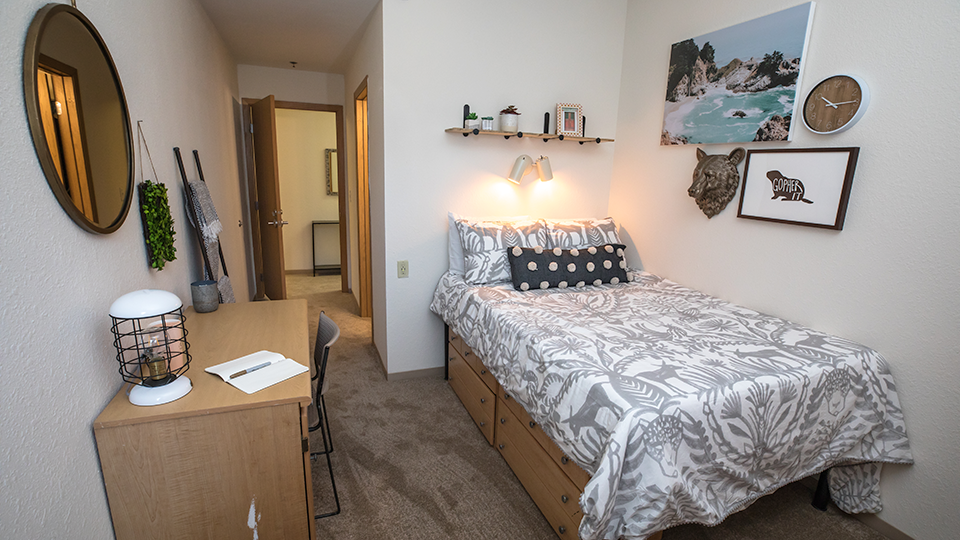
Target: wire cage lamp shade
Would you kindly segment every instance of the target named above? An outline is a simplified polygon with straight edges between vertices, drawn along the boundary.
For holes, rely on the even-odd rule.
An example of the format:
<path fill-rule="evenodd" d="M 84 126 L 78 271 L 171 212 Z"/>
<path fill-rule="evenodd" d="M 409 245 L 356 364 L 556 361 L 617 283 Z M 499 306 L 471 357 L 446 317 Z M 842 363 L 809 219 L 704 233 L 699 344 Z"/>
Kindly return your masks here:
<path fill-rule="evenodd" d="M 167 291 L 146 289 L 129 293 L 117 299 L 110 307 L 110 313 L 119 369 L 123 380 L 135 384 L 128 395 L 132 404 L 143 406 L 157 405 L 176 400 L 190 392 L 192 385 L 190 380 L 182 374 L 189 369 L 190 357 L 181 302 L 177 296 Z"/>

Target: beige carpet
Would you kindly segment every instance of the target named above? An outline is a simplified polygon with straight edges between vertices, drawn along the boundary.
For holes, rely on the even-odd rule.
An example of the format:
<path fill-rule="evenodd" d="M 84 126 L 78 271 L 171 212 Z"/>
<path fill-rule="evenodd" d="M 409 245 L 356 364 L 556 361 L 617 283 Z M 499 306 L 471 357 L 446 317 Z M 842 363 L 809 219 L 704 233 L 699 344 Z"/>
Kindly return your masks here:
<path fill-rule="evenodd" d="M 360 318 L 353 295 L 339 292 L 340 276 L 287 275 L 288 297 L 308 299 L 311 334 L 315 334 L 321 309 L 341 327 L 341 338 L 331 350 L 327 376 L 330 380 L 326 398 L 335 450 L 331 456 L 342 510 L 340 515 L 317 520 L 318 539 L 553 539 L 557 537 L 497 451 L 486 442 L 447 383 L 441 377 L 387 382 L 371 341 L 370 319 Z M 794 483 L 763 499 L 715 527 L 684 525 L 664 532 L 663 540 L 788 540 L 808 538 L 866 540 L 882 540 L 886 538 L 833 507 L 824 513 L 810 507 L 811 493 L 806 487 Z M 319 514 L 333 510 L 334 505 L 325 458 L 313 462 L 315 508 Z M 319 431 L 311 436 L 312 450 L 323 449 Z M 436 354 L 437 344 L 424 344 L 425 354 Z M 311 335 L 311 352 L 315 337 Z"/>

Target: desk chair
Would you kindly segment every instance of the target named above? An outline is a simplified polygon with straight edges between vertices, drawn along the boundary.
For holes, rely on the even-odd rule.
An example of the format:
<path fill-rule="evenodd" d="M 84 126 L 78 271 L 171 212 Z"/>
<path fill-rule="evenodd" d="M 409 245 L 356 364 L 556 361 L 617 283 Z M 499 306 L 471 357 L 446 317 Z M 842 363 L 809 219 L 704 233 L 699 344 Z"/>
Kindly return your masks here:
<path fill-rule="evenodd" d="M 318 422 L 308 428 L 310 432 L 320 430 L 323 442 L 324 451 L 311 452 L 311 460 L 325 454 L 336 506 L 336 511 L 328 513 L 315 515 L 315 519 L 327 517 L 339 514 L 341 510 L 333 472 L 330 454 L 333 450 L 332 439 L 324 396 L 328 386 L 328 382 L 325 375 L 330 348 L 340 337 L 339 327 L 321 311 L 318 327 L 314 356 L 315 371 L 311 379 L 317 382 L 313 401 L 318 415 Z"/>

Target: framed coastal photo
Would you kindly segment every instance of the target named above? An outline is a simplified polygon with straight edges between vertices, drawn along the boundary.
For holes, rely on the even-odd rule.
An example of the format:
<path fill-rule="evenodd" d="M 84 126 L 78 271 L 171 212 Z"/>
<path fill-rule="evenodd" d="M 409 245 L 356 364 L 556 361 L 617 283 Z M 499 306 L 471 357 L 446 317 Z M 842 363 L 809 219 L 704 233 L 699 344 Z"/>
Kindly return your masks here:
<path fill-rule="evenodd" d="M 860 147 L 838 148 L 778 149 L 774 150 L 747 150 L 738 214 L 742 218 L 793 224 L 838 230 L 842 229 Z"/>
<path fill-rule="evenodd" d="M 814 1 L 713 32 L 675 43 L 671 47 L 661 139 L 661 145 L 740 143 L 759 141 L 789 141 L 793 133 L 795 104 L 799 102 L 800 81 L 814 9 Z"/>
<path fill-rule="evenodd" d="M 557 103 L 557 123 L 556 134 L 567 136 L 580 136 L 582 133 L 582 120 L 583 118 L 581 105 L 568 103 Z"/>

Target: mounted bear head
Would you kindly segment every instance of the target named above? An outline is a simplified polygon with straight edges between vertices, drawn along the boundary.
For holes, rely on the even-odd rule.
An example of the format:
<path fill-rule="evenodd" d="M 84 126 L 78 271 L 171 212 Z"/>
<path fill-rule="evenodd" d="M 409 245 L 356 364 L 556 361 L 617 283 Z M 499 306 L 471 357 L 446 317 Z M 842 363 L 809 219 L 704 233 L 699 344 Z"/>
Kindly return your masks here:
<path fill-rule="evenodd" d="M 708 155 L 698 148 L 697 153 L 698 164 L 693 174 L 693 182 L 688 190 L 688 194 L 695 199 L 700 208 L 709 219 L 722 211 L 734 196 L 739 185 L 740 176 L 736 166 L 745 158 L 745 149 L 736 147 L 729 155 Z"/>

